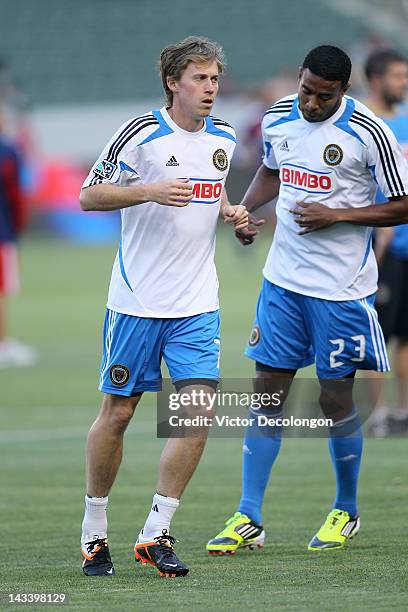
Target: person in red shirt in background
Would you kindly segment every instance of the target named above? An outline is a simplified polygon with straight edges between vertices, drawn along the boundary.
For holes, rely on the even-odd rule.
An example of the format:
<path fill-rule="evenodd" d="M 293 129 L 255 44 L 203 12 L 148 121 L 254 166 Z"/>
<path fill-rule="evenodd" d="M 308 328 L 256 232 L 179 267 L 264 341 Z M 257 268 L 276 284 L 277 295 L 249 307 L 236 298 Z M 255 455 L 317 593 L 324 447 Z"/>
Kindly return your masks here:
<path fill-rule="evenodd" d="M 21 186 L 20 173 L 20 164 L 18 152 L 14 146 L 2 133 L 1 117 L 0 120 L 0 367 L 32 366 L 38 357 L 35 350 L 8 336 L 7 331 L 7 297 L 19 290 L 19 278 L 17 248 L 17 239 L 25 227 L 27 220 L 27 209 Z"/>

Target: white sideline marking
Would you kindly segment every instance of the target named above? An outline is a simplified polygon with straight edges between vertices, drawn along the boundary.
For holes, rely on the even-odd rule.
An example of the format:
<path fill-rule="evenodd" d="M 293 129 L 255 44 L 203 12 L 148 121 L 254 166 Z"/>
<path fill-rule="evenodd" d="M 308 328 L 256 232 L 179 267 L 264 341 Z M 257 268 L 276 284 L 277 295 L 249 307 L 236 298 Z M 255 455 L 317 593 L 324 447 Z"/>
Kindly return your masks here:
<path fill-rule="evenodd" d="M 79 438 L 86 438 L 91 424 L 89 426 L 85 426 L 53 428 L 31 429 L 25 430 L 13 430 L 0 432 L 0 444 L 27 442 L 42 442 L 58 440 L 63 440 Z M 134 426 L 124 435 L 128 436 L 131 435 L 151 433 L 155 436 L 156 428 L 154 423 L 149 424 L 141 423 Z"/>

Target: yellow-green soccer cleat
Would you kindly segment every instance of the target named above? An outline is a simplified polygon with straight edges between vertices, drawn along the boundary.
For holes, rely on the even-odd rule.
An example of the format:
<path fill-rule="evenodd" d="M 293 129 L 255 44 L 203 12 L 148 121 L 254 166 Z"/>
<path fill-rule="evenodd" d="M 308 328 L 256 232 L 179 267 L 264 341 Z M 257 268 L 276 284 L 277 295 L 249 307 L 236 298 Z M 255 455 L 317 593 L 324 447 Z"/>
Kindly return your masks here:
<path fill-rule="evenodd" d="M 358 532 L 360 528 L 360 520 L 359 516 L 351 518 L 348 512 L 337 509 L 333 509 L 328 515 L 325 522 L 310 542 L 308 546 L 308 550 L 313 551 L 332 550 L 342 548 L 347 540 L 352 539 Z"/>
<path fill-rule="evenodd" d="M 246 515 L 236 512 L 231 518 L 227 520 L 225 528 L 214 538 L 209 541 L 206 547 L 207 551 L 211 554 L 228 555 L 232 555 L 236 553 L 237 549 L 248 548 L 252 550 L 256 547 L 260 549 L 264 547 L 265 533 L 262 526 L 255 523 Z"/>

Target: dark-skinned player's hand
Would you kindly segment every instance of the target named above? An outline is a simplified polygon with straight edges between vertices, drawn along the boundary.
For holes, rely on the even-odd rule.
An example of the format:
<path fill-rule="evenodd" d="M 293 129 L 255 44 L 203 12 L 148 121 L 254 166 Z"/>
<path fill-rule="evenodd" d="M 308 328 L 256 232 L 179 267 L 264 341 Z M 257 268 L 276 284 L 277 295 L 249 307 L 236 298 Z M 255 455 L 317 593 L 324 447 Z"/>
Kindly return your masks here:
<path fill-rule="evenodd" d="M 327 228 L 338 222 L 338 217 L 335 209 L 333 209 L 321 203 L 307 203 L 303 201 L 296 202 L 297 208 L 289 210 L 295 217 L 295 222 L 303 229 L 299 233 L 299 235 L 304 235 L 319 230 Z"/>
<path fill-rule="evenodd" d="M 235 232 L 235 235 L 242 245 L 246 246 L 252 244 L 259 233 L 258 227 L 264 225 L 265 221 L 264 219 L 258 219 L 249 213 L 248 220 L 248 227 Z"/>

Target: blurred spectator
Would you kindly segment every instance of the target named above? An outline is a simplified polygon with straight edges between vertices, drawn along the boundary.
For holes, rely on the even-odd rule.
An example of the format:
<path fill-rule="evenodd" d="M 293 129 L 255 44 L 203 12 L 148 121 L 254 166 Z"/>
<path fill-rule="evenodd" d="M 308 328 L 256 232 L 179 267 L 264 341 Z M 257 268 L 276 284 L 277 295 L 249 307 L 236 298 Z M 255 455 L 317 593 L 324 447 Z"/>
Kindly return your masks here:
<path fill-rule="evenodd" d="M 382 377 L 377 381 L 379 394 L 376 407 L 370 418 L 369 427 L 373 435 L 384 436 L 390 433 L 401 433 L 408 432 L 408 225 L 402 225 L 395 228 L 379 228 L 376 233 L 376 254 L 379 266 L 379 286 L 376 303 L 380 321 L 386 339 L 395 338 L 394 367 L 398 382 L 398 400 L 397 409 L 391 412 L 387 406 L 383 391 Z M 408 116 L 407 109 L 401 106 L 405 99 L 408 88 L 408 60 L 398 51 L 391 49 L 379 49 L 370 54 L 365 64 L 365 73 L 369 87 L 369 96 L 365 103 L 386 122 L 393 131 L 408 159 Z M 387 201 L 382 193 L 377 193 L 377 202 Z"/>
<path fill-rule="evenodd" d="M 19 154 L 16 148 L 5 134 L 7 123 L 4 112 L 0 117 L 0 367 L 26 366 L 34 364 L 37 358 L 35 350 L 8 336 L 7 311 L 7 298 L 19 289 L 19 279 L 17 249 L 16 243 L 19 236 L 25 227 L 27 219 L 27 209 L 21 183 L 21 164 Z M 5 64 L 0 62 L 0 104 L 7 96 L 7 81 L 4 77 L 5 73 Z"/>
<path fill-rule="evenodd" d="M 13 79 L 8 64 L 5 59 L 0 57 L 0 112 L 2 116 L 2 133 L 8 137 L 17 147 L 24 159 L 34 154 L 34 146 L 32 134 L 27 112 L 28 108 L 28 99 L 22 90 Z"/>
<path fill-rule="evenodd" d="M 297 78 L 295 72 L 283 72 L 278 76 L 262 82 L 253 88 L 246 110 L 246 116 L 240 129 L 237 147 L 234 157 L 234 163 L 244 169 L 249 170 L 251 174 L 258 169 L 262 153 L 261 123 L 265 111 L 275 102 L 281 98 L 291 94 L 297 89 Z"/>
<path fill-rule="evenodd" d="M 383 49 L 389 46 L 388 41 L 381 35 L 377 32 L 367 32 L 366 34 L 356 39 L 349 50 L 349 54 L 353 65 L 351 80 L 351 95 L 363 98 L 367 93 L 367 81 L 365 73 L 365 59 L 380 49 Z"/>

